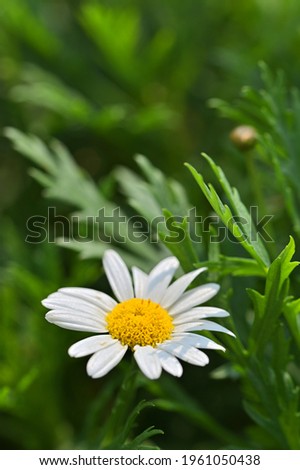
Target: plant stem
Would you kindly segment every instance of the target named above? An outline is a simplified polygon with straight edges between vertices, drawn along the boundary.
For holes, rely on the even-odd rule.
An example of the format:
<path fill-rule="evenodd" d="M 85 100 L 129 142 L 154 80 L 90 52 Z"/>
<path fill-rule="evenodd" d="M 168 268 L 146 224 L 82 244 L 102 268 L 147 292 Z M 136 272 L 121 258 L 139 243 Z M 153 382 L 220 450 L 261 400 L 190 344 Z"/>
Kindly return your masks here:
<path fill-rule="evenodd" d="M 120 433 L 129 414 L 137 389 L 137 383 L 136 379 L 137 375 L 137 370 L 135 362 L 132 357 L 131 363 L 127 364 L 127 368 L 124 374 L 124 378 L 110 415 L 105 426 L 101 443 L 100 448 L 107 448 L 112 440 Z"/>

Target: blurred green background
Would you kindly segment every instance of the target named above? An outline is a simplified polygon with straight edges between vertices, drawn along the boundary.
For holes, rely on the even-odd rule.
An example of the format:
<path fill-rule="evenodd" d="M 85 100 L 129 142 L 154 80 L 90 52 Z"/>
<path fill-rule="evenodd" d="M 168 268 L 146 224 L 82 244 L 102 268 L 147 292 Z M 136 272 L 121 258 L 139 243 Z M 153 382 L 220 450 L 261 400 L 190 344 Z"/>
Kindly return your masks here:
<path fill-rule="evenodd" d="M 47 142 L 51 138 L 57 138 L 67 146 L 77 162 L 99 184 L 118 164 L 137 169 L 132 155 L 139 153 L 146 155 L 152 163 L 187 186 L 194 202 L 199 195 L 182 163 L 186 161 L 198 165 L 200 151 L 211 153 L 246 198 L 245 203 L 251 206 L 251 193 L 244 179 L 246 164 L 241 152 L 237 152 L 228 138 L 233 123 L 221 119 L 207 102 L 216 97 L 232 102 L 244 84 L 260 87 L 258 62 L 264 60 L 272 70 L 283 69 L 290 85 L 300 86 L 300 4 L 298 0 L 250 0 L 246 2 L 211 0 L 194 1 L 120 0 L 101 1 L 81 0 L 8 0 L 0 3 L 0 124 L 2 131 L 7 125 L 37 135 Z M 56 206 L 58 214 L 67 214 L 71 208 L 62 203 L 42 199 L 42 188 L 27 174 L 31 165 L 12 149 L 10 142 L 1 134 L 0 141 L 0 213 L 1 217 L 0 288 L 0 448 L 33 449 L 71 448 L 96 445 L 97 427 L 102 425 L 97 410 L 102 389 L 109 382 L 117 382 L 118 370 L 102 380 L 94 381 L 85 375 L 85 360 L 71 360 L 66 353 L 68 346 L 78 339 L 78 334 L 47 325 L 40 302 L 47 294 L 64 285 L 90 286 L 101 289 L 107 287 L 102 275 L 100 259 L 79 260 L 77 254 L 48 243 L 30 245 L 25 243 L 27 218 L 35 214 L 45 216 L 49 205 Z M 186 366 L 181 385 L 206 411 L 234 433 L 246 432 L 251 435 L 251 422 L 242 409 L 239 387 L 229 379 L 221 382 L 210 379 L 210 372 L 222 361 L 214 354 L 213 365 L 196 373 L 192 366 Z M 141 429 L 153 423 L 167 433 L 154 439 L 161 448 L 217 448 L 229 442 L 217 432 L 207 433 L 193 417 L 157 409 L 144 412 L 140 422 Z M 116 200 L 123 199 L 114 187 L 108 188 Z M 242 305 L 243 298 L 235 300 Z M 167 394 L 168 380 L 164 384 Z"/>

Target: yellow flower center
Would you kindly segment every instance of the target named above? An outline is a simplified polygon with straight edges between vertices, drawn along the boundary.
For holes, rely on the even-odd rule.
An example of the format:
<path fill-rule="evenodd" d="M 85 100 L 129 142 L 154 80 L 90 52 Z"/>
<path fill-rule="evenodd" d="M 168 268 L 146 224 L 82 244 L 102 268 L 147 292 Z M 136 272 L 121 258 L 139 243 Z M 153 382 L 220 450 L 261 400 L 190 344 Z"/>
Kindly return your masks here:
<path fill-rule="evenodd" d="M 146 300 L 137 298 L 132 298 L 118 304 L 112 311 L 108 313 L 106 319 L 108 331 L 113 338 L 119 340 L 123 345 L 127 345 L 132 349 L 137 345 L 144 346 L 149 345 L 154 347 L 159 343 L 161 343 L 170 338 L 174 328 L 172 318 L 167 311 L 158 304 L 150 300 Z"/>

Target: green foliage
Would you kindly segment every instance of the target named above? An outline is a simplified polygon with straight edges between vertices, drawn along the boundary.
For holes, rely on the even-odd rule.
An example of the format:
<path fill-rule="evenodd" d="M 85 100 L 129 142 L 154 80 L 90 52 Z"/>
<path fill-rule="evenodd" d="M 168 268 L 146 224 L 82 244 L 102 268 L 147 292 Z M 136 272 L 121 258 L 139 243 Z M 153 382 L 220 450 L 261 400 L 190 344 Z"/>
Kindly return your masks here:
<path fill-rule="evenodd" d="M 299 48 L 298 20 L 300 12 L 299 1 L 221 2 L 217 0 L 161 2 L 157 0 L 95 1 L 9 0 L 0 16 L 0 124 L 6 138 L 1 139 L 0 198 L 0 300 L 1 308 L 0 327 L 0 448 L 19 449 L 119 448 L 126 449 L 187 448 L 300 449 L 299 397 L 300 371 L 300 309 L 298 268 L 300 227 L 298 182 L 300 174 L 298 151 L 300 143 Z M 197 267 L 209 267 L 194 284 L 207 280 L 221 283 L 220 292 L 214 303 L 232 314 L 224 322 L 237 336 L 223 339 L 227 352 L 210 352 L 211 365 L 198 370 L 186 364 L 181 380 L 164 375 L 153 383 L 132 372 L 126 360 L 102 380 L 92 381 L 85 375 L 84 362 L 71 360 L 65 352 L 78 336 L 45 324 L 40 300 L 61 286 L 85 286 L 105 291 L 108 287 L 102 276 L 101 258 L 105 249 L 112 244 L 129 264 L 148 270 L 160 259 L 172 253 L 178 257 L 183 271 L 188 272 Z M 50 243 L 48 235 L 56 230 L 48 219 L 46 240 L 28 244 L 28 220 L 33 216 L 47 218 L 49 205 L 69 221 L 70 232 Z M 246 151 L 234 147 L 227 137 L 233 123 L 253 125 L 257 135 L 254 145 Z M 252 217 L 251 207 L 257 207 L 259 217 L 274 216 L 266 228 L 269 238 Z M 111 223 L 95 222 L 99 209 L 104 209 Z M 203 221 L 196 241 L 194 234 L 198 215 Z M 115 225 L 118 208 L 125 224 Z M 198 160 L 201 149 L 217 157 L 213 160 L 205 154 Z M 263 58 L 270 65 L 260 64 L 260 75 L 255 66 Z M 104 232 L 113 238 L 110 245 L 103 240 Z M 212 109 L 217 109 L 226 120 L 219 120 Z M 190 172 L 184 171 L 183 162 L 187 161 Z M 217 216 L 218 226 L 209 220 Z"/>
<path fill-rule="evenodd" d="M 223 427 L 221 423 L 218 422 L 218 419 L 213 417 L 207 413 L 204 407 L 190 396 L 178 382 L 175 382 L 168 377 L 164 377 L 161 381 L 157 383 L 155 382 L 147 383 L 147 387 L 157 398 L 155 401 L 155 405 L 165 411 L 178 413 L 184 420 L 188 418 L 195 427 L 199 429 L 204 429 L 206 433 L 215 437 L 224 445 L 228 446 L 234 442 L 236 445 L 241 446 L 245 445 L 245 442 L 232 434 L 227 428 Z"/>
<path fill-rule="evenodd" d="M 231 207 L 224 204 L 212 185 L 207 185 L 202 175 L 189 165 L 189 169 L 214 210 L 242 247 L 251 255 L 253 259 L 227 256 L 215 250 L 208 261 L 199 262 L 195 243 L 191 241 L 186 217 L 177 222 L 170 210 L 164 209 L 164 231 L 159 232 L 161 241 L 180 259 L 183 269 L 189 270 L 190 265 L 201 266 L 207 265 L 212 273 L 217 272 L 220 278 L 230 275 L 241 277 L 258 276 L 265 279 L 264 295 L 255 290 L 247 289 L 253 305 L 254 317 L 248 328 L 246 343 L 230 338 L 225 340 L 230 351 L 229 356 L 233 365 L 240 371 L 246 398 L 244 402 L 245 409 L 249 416 L 274 439 L 274 445 L 286 448 L 296 448 L 299 440 L 298 388 L 294 383 L 292 376 L 287 372 L 281 373 L 289 364 L 293 337 L 296 337 L 296 346 L 300 345 L 295 328 L 295 315 L 298 310 L 299 302 L 292 299 L 290 292 L 290 276 L 299 263 L 291 261 L 295 251 L 295 244 L 292 238 L 286 247 L 271 264 L 266 250 L 253 225 L 250 214 L 243 203 L 236 189 L 232 188 L 222 170 L 216 166 L 211 158 L 205 156 L 216 176 Z M 188 205 L 184 189 L 174 180 L 167 180 L 162 172 L 153 167 L 145 158 L 140 156 L 136 160 L 144 173 L 147 181 L 123 167 L 117 170 L 116 177 L 132 208 L 150 222 L 155 215 L 161 213 L 159 209 L 164 201 L 174 210 L 187 210 Z M 148 404 L 141 402 L 131 413 L 129 419 L 126 414 L 130 400 L 128 384 L 132 387 L 132 377 L 123 385 L 110 418 L 102 429 L 101 448 L 143 448 L 144 442 L 158 433 L 153 427 L 149 427 L 130 440 L 131 429 L 139 412 Z M 28 137 L 17 131 L 10 129 L 6 133 L 15 143 L 16 148 L 42 166 L 51 175 L 57 175 L 55 180 L 46 180 L 48 187 L 53 187 L 53 195 L 62 194 L 61 199 L 68 201 L 68 197 L 59 192 L 61 170 L 53 169 L 59 165 L 55 155 L 47 153 L 48 149 L 41 141 Z M 197 411 L 197 405 L 187 398 L 182 402 L 189 402 L 188 406 L 176 401 L 174 395 L 172 400 L 158 398 L 157 405 L 162 409 L 184 414 L 196 424 L 208 429 L 213 436 L 222 436 L 222 426 L 213 421 L 204 411 Z M 94 201 L 98 196 L 99 190 L 79 171 L 71 158 L 57 143 L 54 147 L 63 165 L 70 165 L 70 170 L 63 172 L 72 181 L 82 178 L 81 189 L 88 195 L 89 187 L 93 188 Z M 281 327 L 284 317 L 291 330 L 288 338 Z M 185 234 L 182 240 L 175 243 L 178 234 L 177 229 Z M 271 401 L 268 397 L 274 388 L 276 393 Z M 284 369 L 280 368 L 277 363 L 278 355 Z M 92 207 L 91 199 L 86 198 L 85 203 Z M 282 406 L 289 397 L 289 407 Z M 8 392 L 3 390 L 4 403 Z M 106 205 L 100 193 L 100 203 Z M 40 183 L 45 184 L 44 178 L 39 178 Z M 81 197 L 76 204 L 80 207 Z M 37 147 L 31 143 L 39 143 Z"/>
<path fill-rule="evenodd" d="M 131 171 L 125 168 L 118 168 L 114 173 L 123 193 L 125 194 L 128 204 L 139 214 L 145 218 L 149 224 L 151 241 L 155 242 L 161 240 L 166 247 L 176 256 L 180 259 L 182 267 L 185 271 L 189 271 L 189 266 L 197 261 L 197 254 L 190 240 L 190 227 L 185 216 L 180 216 L 180 220 L 178 220 L 178 214 L 187 214 L 191 206 L 188 200 L 187 192 L 179 182 L 172 178 L 168 178 L 158 169 L 153 166 L 144 156 L 138 155 L 136 161 L 143 174 L 146 181 Z M 177 243 L 180 238 L 181 243 Z"/>
<path fill-rule="evenodd" d="M 298 329 L 294 329 L 296 312 L 299 313 L 299 302 L 291 300 L 290 287 L 290 276 L 293 271 L 300 263 L 291 260 L 295 252 L 295 244 L 293 238 L 280 254 L 275 259 L 270 266 L 266 266 L 266 252 L 263 245 L 256 246 L 249 242 L 250 234 L 247 229 L 242 233 L 239 227 L 235 227 L 231 222 L 233 214 L 228 206 L 224 205 L 211 184 L 207 186 L 203 178 L 194 168 L 189 165 L 189 169 L 205 195 L 220 218 L 242 246 L 253 256 L 254 260 L 234 258 L 232 262 L 229 257 L 219 255 L 217 260 L 200 263 L 199 266 L 207 265 L 214 268 L 218 267 L 223 275 L 229 275 L 228 266 L 232 269 L 231 274 L 242 276 L 260 275 L 265 277 L 264 295 L 253 289 L 247 289 L 253 305 L 254 317 L 248 332 L 247 344 L 242 349 L 233 351 L 233 362 L 242 367 L 244 378 L 245 393 L 247 398 L 244 403 L 245 409 L 254 421 L 271 435 L 281 448 L 299 449 L 300 438 L 299 389 L 286 369 L 291 360 L 292 347 L 291 338 L 296 337 L 295 347 L 299 347 L 299 340 Z M 234 210 L 234 215 L 244 217 L 249 225 L 253 223 L 236 190 L 231 188 L 224 174 L 214 163 L 210 158 L 206 156 Z M 283 330 L 282 323 L 286 311 L 290 328 L 290 334 Z M 266 269 L 259 271 L 262 266 Z"/>
<path fill-rule="evenodd" d="M 265 277 L 265 271 L 255 260 L 246 258 L 232 257 L 219 254 L 218 259 L 216 260 L 209 260 L 201 262 L 196 264 L 197 267 L 207 266 L 211 273 L 218 273 L 219 276 L 225 276 L 230 275 L 239 277 L 244 276 L 258 276 Z"/>
<path fill-rule="evenodd" d="M 105 424 L 101 426 L 100 439 L 100 449 L 135 449 L 152 448 L 149 442 L 152 436 L 164 433 L 160 430 L 156 429 L 152 425 L 134 437 L 131 436 L 132 430 L 135 426 L 138 417 L 142 410 L 148 407 L 154 406 L 153 403 L 145 400 L 140 401 L 130 413 L 130 408 L 135 397 L 136 389 L 136 371 L 133 370 L 133 362 L 125 372 L 124 379 L 121 385 L 110 414 Z"/>
<path fill-rule="evenodd" d="M 295 248 L 293 238 L 286 247 L 273 262 L 269 269 L 265 285 L 265 292 L 263 296 L 254 290 L 248 290 L 254 306 L 255 317 L 249 337 L 249 374 L 253 388 L 255 392 L 251 404 L 247 401 L 245 405 L 247 410 L 254 420 L 274 436 L 284 448 L 298 449 L 300 436 L 299 393 L 300 389 L 295 384 L 291 376 L 286 369 L 291 360 L 291 340 L 296 332 L 292 329 L 289 336 L 282 326 L 284 306 L 289 297 L 289 277 L 291 273 L 300 263 L 291 261 Z"/>
<path fill-rule="evenodd" d="M 282 70 L 274 76 L 265 64 L 261 62 L 260 66 L 263 89 L 257 90 L 247 85 L 242 88 L 240 99 L 234 104 L 229 104 L 222 100 L 214 99 L 210 101 L 211 106 L 218 109 L 221 115 L 237 122 L 252 125 L 258 132 L 258 157 L 266 164 L 271 166 L 283 197 L 286 209 L 289 215 L 295 231 L 299 237 L 300 231 L 299 206 L 299 197 L 298 184 L 300 173 L 298 153 L 298 147 L 300 127 L 300 103 L 299 90 L 294 87 L 291 91 L 287 87 L 285 78 Z"/>
<path fill-rule="evenodd" d="M 242 202 L 236 188 L 231 188 L 229 183 L 220 167 L 216 166 L 211 158 L 204 154 L 203 155 L 209 163 L 223 190 L 228 199 L 232 209 L 228 205 L 223 204 L 212 184 L 206 185 L 202 177 L 191 165 L 185 164 L 190 170 L 212 207 L 236 239 L 263 268 L 268 266 L 270 262 L 268 254 L 256 230 L 252 219 L 249 212 Z"/>
<path fill-rule="evenodd" d="M 106 249 L 106 245 L 102 240 L 101 233 L 104 233 L 103 223 L 107 218 L 113 221 L 116 210 L 119 217 L 125 219 L 118 225 L 119 237 L 124 240 L 131 253 L 119 249 L 126 260 L 131 263 L 141 257 L 151 259 L 158 255 L 149 244 L 146 251 L 141 244 L 133 242 L 128 235 L 133 229 L 130 221 L 123 212 L 119 212 L 119 206 L 112 202 L 108 201 L 90 177 L 77 166 L 67 149 L 58 141 L 51 142 L 49 149 L 40 139 L 35 136 L 26 135 L 15 129 L 9 128 L 5 130 L 5 134 L 12 142 L 16 149 L 39 166 L 43 171 L 35 168 L 30 171 L 32 177 L 45 187 L 45 197 L 64 202 L 80 210 L 75 215 L 85 222 L 91 216 L 95 227 L 93 237 L 81 243 L 72 237 L 71 239 L 60 239 L 59 243 L 68 248 L 78 250 L 83 259 L 101 257 Z M 105 235 L 115 241 L 114 224 L 105 222 Z M 104 210 L 103 217 L 99 211 Z"/>
<path fill-rule="evenodd" d="M 289 277 L 291 273 L 299 264 L 299 262 L 290 262 L 295 252 L 295 245 L 292 237 L 290 242 L 278 257 L 274 261 L 270 267 L 266 278 L 265 291 L 264 295 L 259 294 L 257 291 L 251 290 L 248 291 L 253 302 L 256 316 L 253 325 L 251 334 L 249 339 L 250 343 L 250 351 L 259 354 L 260 351 L 265 349 L 274 331 L 278 325 L 278 319 L 283 309 L 283 305 L 289 293 Z"/>
<path fill-rule="evenodd" d="M 126 196 L 129 203 L 133 209 L 150 221 L 162 212 L 162 208 L 166 208 L 175 214 L 181 214 L 187 212 L 190 206 L 185 189 L 177 180 L 167 177 L 146 158 L 139 154 L 135 159 L 146 180 L 145 182 L 140 177 L 124 167 L 116 169 L 114 173 L 120 185 L 123 192 Z"/>

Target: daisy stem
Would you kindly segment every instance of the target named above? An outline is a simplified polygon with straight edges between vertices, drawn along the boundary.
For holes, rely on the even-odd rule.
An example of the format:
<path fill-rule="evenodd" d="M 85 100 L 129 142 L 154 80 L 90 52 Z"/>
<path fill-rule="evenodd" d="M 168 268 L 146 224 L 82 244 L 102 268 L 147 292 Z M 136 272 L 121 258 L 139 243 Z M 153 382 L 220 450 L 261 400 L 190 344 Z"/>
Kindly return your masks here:
<path fill-rule="evenodd" d="M 133 357 L 131 362 L 127 364 L 127 367 L 124 373 L 124 378 L 110 415 L 106 424 L 105 429 L 104 436 L 102 440 L 100 448 L 104 449 L 108 447 L 111 442 L 115 439 L 118 434 L 120 434 L 123 428 L 131 409 L 136 392 L 137 386 L 137 369 Z"/>

